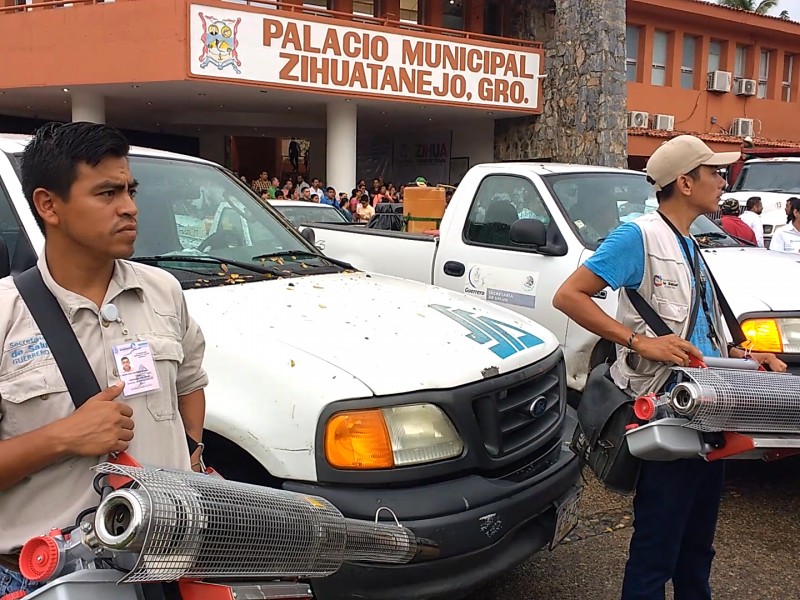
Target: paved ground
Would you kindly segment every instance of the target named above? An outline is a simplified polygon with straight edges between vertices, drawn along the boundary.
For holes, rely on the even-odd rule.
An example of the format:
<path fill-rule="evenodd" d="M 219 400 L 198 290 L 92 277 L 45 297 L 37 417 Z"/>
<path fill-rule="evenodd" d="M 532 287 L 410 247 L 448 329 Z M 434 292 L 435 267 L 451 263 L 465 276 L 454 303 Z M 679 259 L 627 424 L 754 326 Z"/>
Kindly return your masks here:
<path fill-rule="evenodd" d="M 800 598 L 800 458 L 793 458 L 771 463 L 756 461 L 729 461 L 726 493 L 723 502 L 717 538 L 717 556 L 712 582 L 716 598 L 743 600 L 792 600 Z M 544 551 L 511 573 L 470 596 L 469 600 L 610 600 L 618 598 L 631 530 L 630 499 L 607 493 L 592 480 L 585 489 L 580 526 L 553 553 Z"/>

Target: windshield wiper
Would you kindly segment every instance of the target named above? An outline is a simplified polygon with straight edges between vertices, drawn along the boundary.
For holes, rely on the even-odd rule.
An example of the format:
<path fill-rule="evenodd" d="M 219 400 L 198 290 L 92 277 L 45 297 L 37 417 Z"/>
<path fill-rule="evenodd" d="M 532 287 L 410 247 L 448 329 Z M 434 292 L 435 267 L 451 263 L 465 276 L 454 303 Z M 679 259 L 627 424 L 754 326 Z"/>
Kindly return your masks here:
<path fill-rule="evenodd" d="M 305 250 L 301 250 L 299 251 L 283 251 L 271 253 L 266 253 L 254 256 L 250 260 L 267 260 L 273 258 L 298 257 L 300 256 L 305 257 L 324 258 L 322 256 L 316 253 Z"/>
<path fill-rule="evenodd" d="M 725 234 L 717 232 L 703 232 L 705 233 L 695 234 L 695 237 L 699 238 L 701 237 L 705 237 L 713 239 L 726 239 L 731 236 Z"/>
<path fill-rule="evenodd" d="M 287 275 L 280 270 L 271 267 L 254 265 L 249 263 L 210 256 L 178 255 L 154 255 L 156 256 L 133 257 L 131 260 L 147 264 L 168 263 L 179 262 L 208 264 L 218 265 L 221 269 L 223 265 L 229 265 L 247 271 L 255 272 L 261 274 L 271 274 L 281 276 Z"/>

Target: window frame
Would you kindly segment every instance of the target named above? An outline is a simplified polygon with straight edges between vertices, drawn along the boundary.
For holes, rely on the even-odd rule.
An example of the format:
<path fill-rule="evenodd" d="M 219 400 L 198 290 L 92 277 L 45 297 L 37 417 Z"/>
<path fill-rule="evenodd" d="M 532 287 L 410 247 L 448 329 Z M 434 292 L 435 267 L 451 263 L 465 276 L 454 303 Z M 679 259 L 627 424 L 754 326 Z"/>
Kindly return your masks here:
<path fill-rule="evenodd" d="M 724 50 L 724 42 L 720 40 L 710 40 L 709 43 L 707 55 L 708 61 L 708 73 L 721 70 L 723 64 Z M 711 69 L 712 56 L 716 56 L 716 68 Z M 719 49 L 718 53 L 711 52 L 715 47 Z"/>
<path fill-rule="evenodd" d="M 683 89 L 696 89 L 697 85 L 697 80 L 695 70 L 697 61 L 698 41 L 698 37 L 691 35 L 684 35 L 682 41 L 681 56 L 680 79 L 680 87 Z M 692 42 L 692 57 L 689 65 L 686 65 L 686 52 L 687 42 Z M 691 83 L 688 87 L 684 85 L 684 75 L 689 75 L 691 78 Z"/>
<path fill-rule="evenodd" d="M 669 60 L 669 52 L 670 32 L 662 30 L 655 30 L 653 38 L 653 50 L 651 62 L 650 80 L 650 84 L 654 86 L 665 87 L 667 84 L 667 72 Z M 656 41 L 663 36 L 665 42 L 663 56 L 664 60 L 663 63 L 657 62 L 656 51 Z M 663 83 L 655 83 L 654 76 L 658 71 L 663 78 Z"/>
<path fill-rule="evenodd" d="M 463 244 L 468 246 L 493 249 L 498 250 L 507 250 L 529 254 L 542 255 L 534 248 L 523 246 L 508 246 L 475 241 L 467 237 L 468 229 L 471 221 L 470 218 L 478 202 L 478 197 L 482 187 L 487 180 L 494 177 L 501 177 L 511 179 L 518 179 L 529 184 L 535 192 L 540 200 L 541 204 L 550 220 L 546 226 L 548 229 L 552 226 L 558 228 L 558 224 L 554 220 L 552 212 L 549 209 L 542 193 L 532 178 L 521 174 L 502 172 L 492 172 L 483 176 L 478 184 L 475 194 L 474 194 L 461 231 L 461 239 Z"/>
<path fill-rule="evenodd" d="M 736 44 L 734 58 L 733 78 L 734 84 L 737 82 L 747 78 L 747 64 L 751 47 L 743 44 Z M 741 52 L 741 62 L 740 59 L 740 50 Z"/>
<path fill-rule="evenodd" d="M 639 56 L 640 46 L 642 39 L 642 27 L 638 25 L 626 25 L 626 82 L 639 82 Z M 629 56 L 629 52 L 631 49 L 629 46 L 629 42 L 631 38 L 628 33 L 631 31 L 636 31 L 636 45 L 633 53 L 633 57 Z M 633 78 L 631 79 L 628 74 L 628 68 L 632 66 L 633 68 Z"/>
<path fill-rule="evenodd" d="M 761 48 L 759 56 L 759 61 L 757 77 L 757 90 L 756 97 L 760 99 L 766 99 L 768 96 L 768 87 L 770 75 L 770 71 L 769 67 L 772 56 L 772 50 Z"/>
<path fill-rule="evenodd" d="M 784 61 L 782 78 L 781 99 L 784 102 L 792 102 L 791 95 L 792 82 L 794 67 L 795 55 L 791 54 L 784 54 Z M 786 76 L 788 71 L 788 79 Z"/>

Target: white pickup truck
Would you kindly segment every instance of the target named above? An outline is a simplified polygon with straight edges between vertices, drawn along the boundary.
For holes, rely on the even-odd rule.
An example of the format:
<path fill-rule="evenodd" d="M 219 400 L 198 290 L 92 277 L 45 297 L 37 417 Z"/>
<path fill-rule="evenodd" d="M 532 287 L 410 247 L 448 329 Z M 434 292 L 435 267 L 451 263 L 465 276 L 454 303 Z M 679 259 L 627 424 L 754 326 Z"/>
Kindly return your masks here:
<path fill-rule="evenodd" d="M 541 323 L 556 334 L 565 352 L 569 387 L 578 393 L 583 389 L 588 372 L 612 351 L 611 345 L 577 325 L 551 305 L 554 293 L 568 276 L 590 256 L 614 227 L 658 207 L 653 191 L 642 173 L 610 168 L 552 164 L 506 163 L 477 165 L 469 171 L 454 194 L 436 236 L 422 235 L 319 223 L 312 225 L 318 236 L 326 239 L 325 253 L 366 270 L 426 282 L 506 306 Z M 800 267 L 796 258 L 743 244 L 729 236 L 704 215 L 691 226 L 705 258 L 749 337 L 763 350 L 777 352 L 795 371 L 800 369 Z M 616 313 L 617 294 L 605 289 L 595 299 L 610 316 Z"/>
<path fill-rule="evenodd" d="M 433 540 L 441 548 L 438 560 L 402 566 L 348 565 L 333 577 L 314 583 L 316 595 L 325 598 L 421 599 L 445 595 L 456 598 L 560 540 L 576 522 L 579 470 L 576 458 L 565 446 L 575 427 L 574 411 L 567 408 L 564 361 L 555 335 L 518 313 L 436 287 L 362 272 L 323 256 L 273 209 L 264 205 L 230 173 L 209 161 L 133 147 L 129 163 L 138 182 L 138 235 L 133 260 L 162 268 L 173 274 L 185 290 L 187 305 L 207 337 L 205 365 L 211 380 L 207 392 L 206 461 L 227 477 L 329 498 L 348 517 L 372 520 L 380 509 L 388 508 L 418 535 Z M 19 158 L 29 138 L 0 135 L 0 277 L 33 266 L 45 242 L 19 186 Z M 392 512 L 381 509 L 381 520 L 392 519 Z M 42 401 L 33 389 L 27 401 Z"/>
<path fill-rule="evenodd" d="M 736 180 L 731 186 L 729 192 L 722 195 L 721 202 L 729 198 L 734 198 L 739 202 L 741 210 L 745 209 L 748 198 L 756 196 L 761 197 L 763 209 L 761 216 L 764 232 L 765 246 L 769 247 L 773 232 L 787 224 L 785 208 L 787 199 L 800 196 L 800 157 L 775 157 L 773 158 L 758 158 L 746 160 Z"/>

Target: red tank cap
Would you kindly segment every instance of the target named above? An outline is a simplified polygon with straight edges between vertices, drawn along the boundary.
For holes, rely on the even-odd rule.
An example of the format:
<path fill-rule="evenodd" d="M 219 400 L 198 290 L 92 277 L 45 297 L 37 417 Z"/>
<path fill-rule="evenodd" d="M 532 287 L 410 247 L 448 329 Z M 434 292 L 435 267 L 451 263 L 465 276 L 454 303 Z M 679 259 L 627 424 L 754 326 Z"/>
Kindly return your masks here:
<path fill-rule="evenodd" d="M 637 398 L 634 403 L 634 413 L 636 417 L 642 420 L 647 421 L 651 420 L 655 414 L 656 410 L 655 402 L 652 396 L 642 396 Z"/>
<path fill-rule="evenodd" d="M 19 591 L 12 592 L 1 597 L 0 596 L 0 600 L 17 600 L 22 598 L 28 595 L 28 592 L 22 590 L 17 590 Z"/>
<path fill-rule="evenodd" d="M 59 561 L 59 546 L 54 538 L 47 536 L 41 536 L 30 539 L 23 547 L 19 558 L 20 571 L 28 580 L 40 582 L 49 579 L 56 571 Z"/>

